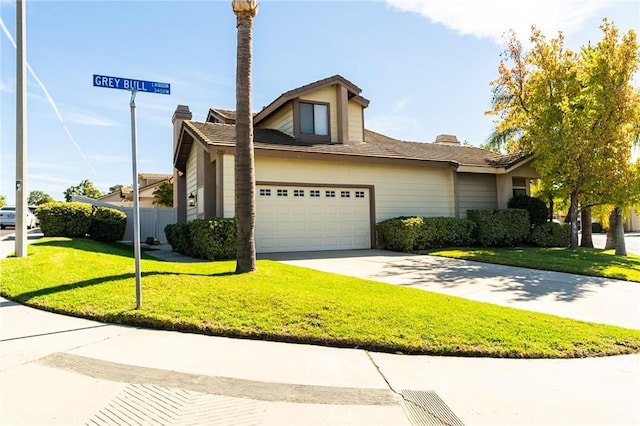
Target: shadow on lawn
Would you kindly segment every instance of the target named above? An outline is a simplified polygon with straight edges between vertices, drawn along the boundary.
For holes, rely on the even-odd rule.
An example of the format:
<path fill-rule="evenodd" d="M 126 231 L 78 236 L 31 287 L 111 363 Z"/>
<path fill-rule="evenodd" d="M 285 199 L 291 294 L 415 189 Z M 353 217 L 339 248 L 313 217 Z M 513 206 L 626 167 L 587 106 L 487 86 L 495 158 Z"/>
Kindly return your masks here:
<path fill-rule="evenodd" d="M 427 290 L 450 289 L 466 286 L 465 293 L 489 291 L 508 294 L 511 301 L 531 301 L 551 296 L 557 301 L 570 302 L 587 296 L 597 288 L 615 284 L 616 280 L 612 279 L 578 275 L 483 263 L 479 262 L 432 256 L 419 256 L 390 262 L 377 276 L 381 277 L 398 276 L 406 276 L 405 283 L 399 284 Z"/>
<path fill-rule="evenodd" d="M 83 238 L 75 238 L 71 239 L 58 239 L 43 241 L 35 243 L 39 246 L 47 246 L 79 250 L 95 253 L 101 253 L 125 257 L 132 258 L 134 257 L 134 253 L 133 246 L 116 242 L 109 243 L 105 242 L 95 242 L 95 241 Z M 151 260 L 158 260 L 141 251 L 141 258 Z"/>
<path fill-rule="evenodd" d="M 73 283 L 65 284 L 47 288 L 40 289 L 16 295 L 13 299 L 22 302 L 26 302 L 33 298 L 43 296 L 89 287 L 115 281 L 130 279 L 135 279 L 135 273 L 123 273 L 125 274 L 114 275 L 94 278 Z M 213 274 L 190 274 L 170 272 L 160 272 L 154 271 L 152 272 L 141 272 L 141 277 L 147 277 L 161 275 L 171 276 L 180 275 L 219 277 L 234 275 L 234 272 L 224 272 Z"/>

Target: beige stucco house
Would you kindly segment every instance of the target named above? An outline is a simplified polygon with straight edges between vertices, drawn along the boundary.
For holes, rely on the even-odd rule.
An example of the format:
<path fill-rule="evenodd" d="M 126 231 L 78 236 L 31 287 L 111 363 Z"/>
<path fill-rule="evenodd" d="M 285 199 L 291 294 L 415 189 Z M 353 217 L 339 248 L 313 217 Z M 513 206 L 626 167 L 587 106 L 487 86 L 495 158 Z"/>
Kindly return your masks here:
<path fill-rule="evenodd" d="M 155 207 L 153 192 L 161 185 L 165 182 L 172 181 L 173 174 L 143 173 L 138 173 L 139 208 Z M 124 187 L 116 191 L 102 196 L 97 200 L 117 206 L 128 207 L 133 205 L 133 187 Z"/>
<path fill-rule="evenodd" d="M 523 155 L 502 155 L 478 148 L 461 145 L 454 135 L 440 135 L 431 143 L 402 141 L 365 129 L 365 112 L 370 101 L 361 96 L 361 89 L 341 76 L 337 75 L 283 93 L 254 116 L 254 129 L 257 219 L 256 224 L 256 246 L 258 252 L 375 248 L 375 223 L 389 218 L 414 215 L 429 216 L 465 217 L 469 208 L 504 208 L 514 194 L 528 194 L 530 180 L 538 177 L 531 165 L 532 157 Z M 174 202 L 179 223 L 205 217 L 234 217 L 234 190 L 235 112 L 212 108 L 205 122 L 193 121 L 188 107 L 180 105 L 174 113 Z"/>

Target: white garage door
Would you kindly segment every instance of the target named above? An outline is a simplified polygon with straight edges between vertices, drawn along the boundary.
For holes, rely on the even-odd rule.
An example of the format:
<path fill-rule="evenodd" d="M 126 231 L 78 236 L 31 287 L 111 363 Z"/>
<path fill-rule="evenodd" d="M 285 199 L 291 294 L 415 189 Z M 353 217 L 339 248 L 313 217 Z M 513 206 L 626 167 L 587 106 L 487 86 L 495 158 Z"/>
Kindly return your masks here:
<path fill-rule="evenodd" d="M 256 250 L 260 253 L 294 251 L 334 250 L 349 249 L 367 249 L 371 247 L 370 234 L 369 188 L 302 187 L 269 185 L 257 185 L 256 220 Z"/>

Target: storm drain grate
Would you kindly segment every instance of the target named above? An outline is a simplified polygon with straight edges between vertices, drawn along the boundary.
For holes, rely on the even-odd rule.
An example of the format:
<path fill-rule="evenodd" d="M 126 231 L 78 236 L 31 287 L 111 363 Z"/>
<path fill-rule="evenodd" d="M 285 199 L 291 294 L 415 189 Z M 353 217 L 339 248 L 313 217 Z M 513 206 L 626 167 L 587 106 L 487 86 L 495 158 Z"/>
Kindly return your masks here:
<path fill-rule="evenodd" d="M 420 391 L 404 390 L 400 392 L 403 397 L 402 404 L 407 416 L 413 425 L 428 426 L 465 426 L 462 422 L 435 392 L 431 391 Z"/>
<path fill-rule="evenodd" d="M 254 425 L 259 424 L 267 407 L 265 402 L 213 395 L 149 385 L 129 384 L 111 401 L 88 421 L 87 425 L 95 426 L 118 425 Z"/>

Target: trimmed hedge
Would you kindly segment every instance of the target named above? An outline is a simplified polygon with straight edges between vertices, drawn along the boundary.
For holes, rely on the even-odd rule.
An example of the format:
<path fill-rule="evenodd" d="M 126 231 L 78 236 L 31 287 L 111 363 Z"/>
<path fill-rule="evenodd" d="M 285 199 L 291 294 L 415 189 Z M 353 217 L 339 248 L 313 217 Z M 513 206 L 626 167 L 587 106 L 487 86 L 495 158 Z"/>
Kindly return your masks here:
<path fill-rule="evenodd" d="M 521 209 L 479 209 L 479 210 L 467 210 L 467 218 L 476 223 L 475 232 L 475 239 L 477 243 L 483 246 L 512 246 L 520 244 L 526 241 L 529 237 L 530 227 L 529 216 L 527 210 Z"/>
<path fill-rule="evenodd" d="M 40 222 L 40 228 L 46 238 L 55 236 L 62 237 L 86 237 L 91 224 L 92 208 L 90 204 L 78 202 L 48 202 L 37 207 L 36 214 Z"/>
<path fill-rule="evenodd" d="M 379 222 L 376 226 L 378 247 L 387 250 L 403 252 L 435 248 L 473 245 L 473 235 L 475 224 L 469 220 L 446 217 L 398 217 Z"/>
<path fill-rule="evenodd" d="M 92 213 L 91 222 L 88 233 L 90 238 L 97 241 L 110 242 L 118 241 L 122 240 L 125 232 L 127 221 L 127 217 L 125 213 L 116 209 L 104 207 L 94 207 Z"/>
<path fill-rule="evenodd" d="M 48 237 L 57 236 L 75 238 L 83 238 L 88 237 L 95 240 L 107 242 L 118 241 L 123 238 L 127 221 L 127 215 L 115 208 L 101 207 L 95 207 L 88 203 L 74 202 L 48 202 L 37 207 L 36 214 L 40 222 L 40 228 L 44 235 Z"/>
<path fill-rule="evenodd" d="M 169 243 L 175 251 L 188 256 L 210 260 L 217 260 L 234 259 L 236 256 L 236 230 L 235 219 L 215 218 L 208 219 L 197 219 L 187 223 L 173 224 L 165 226 L 165 234 Z"/>
<path fill-rule="evenodd" d="M 538 226 L 537 226 L 531 231 L 530 242 L 535 245 L 543 247 L 568 247 L 570 243 L 570 224 L 562 224 L 551 222 L 547 222 Z"/>
<path fill-rule="evenodd" d="M 519 195 L 510 199 L 508 203 L 508 208 L 513 209 L 524 209 L 528 211 L 529 215 L 529 220 L 532 228 L 539 225 L 546 223 L 549 217 L 549 210 L 545 202 L 538 198 L 525 195 Z"/>

